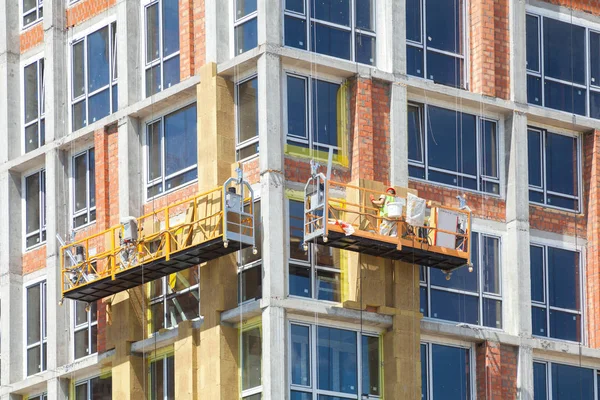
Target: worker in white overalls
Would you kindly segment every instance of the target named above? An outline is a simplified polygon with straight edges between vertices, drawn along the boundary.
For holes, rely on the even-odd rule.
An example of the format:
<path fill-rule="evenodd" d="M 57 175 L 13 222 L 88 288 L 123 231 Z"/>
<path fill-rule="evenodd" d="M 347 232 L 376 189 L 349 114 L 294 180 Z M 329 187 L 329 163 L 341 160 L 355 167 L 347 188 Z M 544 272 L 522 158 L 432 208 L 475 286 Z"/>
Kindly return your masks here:
<path fill-rule="evenodd" d="M 393 220 L 388 219 L 388 204 L 395 201 L 396 190 L 392 187 L 390 187 L 386 190 L 386 194 L 382 194 L 377 201 L 371 193 L 370 198 L 373 205 L 379 207 L 379 217 L 382 219 L 379 231 L 380 235 L 393 236 L 397 236 L 397 222 Z"/>

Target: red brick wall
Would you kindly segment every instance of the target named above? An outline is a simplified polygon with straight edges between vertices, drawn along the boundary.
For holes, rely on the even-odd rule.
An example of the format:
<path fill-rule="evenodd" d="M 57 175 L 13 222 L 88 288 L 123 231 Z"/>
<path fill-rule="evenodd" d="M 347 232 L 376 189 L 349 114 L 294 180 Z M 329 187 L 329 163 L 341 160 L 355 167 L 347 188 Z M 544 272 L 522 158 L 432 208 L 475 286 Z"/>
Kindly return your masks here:
<path fill-rule="evenodd" d="M 245 180 L 251 184 L 255 184 L 260 182 L 260 161 L 259 157 L 257 157 L 242 163 L 242 167 Z"/>
<path fill-rule="evenodd" d="M 597 0 L 542 0 L 550 3 L 566 7 L 575 9 L 576 10 L 594 14 L 596 15 L 600 15 L 600 2 Z"/>
<path fill-rule="evenodd" d="M 199 68 L 206 63 L 206 53 L 205 20 L 205 0 L 193 0 L 193 18 L 194 24 L 193 28 L 194 56 L 194 60 L 195 68 Z"/>
<path fill-rule="evenodd" d="M 180 49 L 180 79 L 183 80 L 193 75 L 194 75 L 195 58 L 194 51 L 194 0 L 180 0 L 179 7 Z"/>
<path fill-rule="evenodd" d="M 90 19 L 108 9 L 116 4 L 117 0 L 81 0 L 80 2 L 76 3 L 71 7 L 67 8 L 66 13 L 66 26 L 71 27 Z"/>
<path fill-rule="evenodd" d="M 509 45 L 508 0 L 475 0 L 470 3 L 470 28 L 471 58 L 470 62 L 471 68 L 470 79 L 472 91 L 490 96 L 508 99 L 510 86 L 509 77 Z"/>
<path fill-rule="evenodd" d="M 22 271 L 23 275 L 31 273 L 37 271 L 46 267 L 46 245 L 43 245 L 27 252 L 22 255 Z"/>
<path fill-rule="evenodd" d="M 588 229 L 587 232 L 587 240 L 586 285 L 586 307 L 587 314 L 586 319 L 588 330 L 589 346 L 595 348 L 600 348 L 600 227 L 600 203 L 599 199 L 600 193 L 600 130 L 595 131 L 584 138 L 585 158 L 586 168 L 584 174 L 584 182 L 586 182 L 586 198 L 590 200 L 587 202 L 586 212 Z M 585 175 L 588 175 L 587 180 Z"/>
<path fill-rule="evenodd" d="M 350 127 L 351 131 L 350 138 L 351 147 L 350 154 L 350 165 L 353 179 L 361 178 L 370 180 L 374 180 L 374 164 L 373 141 L 374 143 L 373 129 L 372 80 L 359 77 L 350 82 Z"/>
<path fill-rule="evenodd" d="M 374 179 L 387 185 L 390 183 L 390 103 L 391 87 L 389 84 L 374 80 L 372 90 L 372 104 L 373 110 L 372 114 L 373 120 L 373 131 L 374 141 L 373 145 L 374 167 Z"/>
<path fill-rule="evenodd" d="M 515 348 L 494 342 L 487 341 L 478 345 L 476 351 L 476 375 L 477 399 L 482 400 L 511 399 L 517 399 L 517 352 Z"/>
<path fill-rule="evenodd" d="M 42 43 L 44 38 L 43 25 L 43 21 L 41 21 L 24 31 L 20 36 L 20 52 L 23 53 L 28 50 Z"/>

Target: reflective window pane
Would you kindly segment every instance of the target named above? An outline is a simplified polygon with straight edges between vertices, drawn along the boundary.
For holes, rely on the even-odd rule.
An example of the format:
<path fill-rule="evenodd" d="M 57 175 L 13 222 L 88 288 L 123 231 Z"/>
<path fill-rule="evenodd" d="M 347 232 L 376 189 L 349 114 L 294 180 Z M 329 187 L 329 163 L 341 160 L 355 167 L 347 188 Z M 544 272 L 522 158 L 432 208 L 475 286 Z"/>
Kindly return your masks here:
<path fill-rule="evenodd" d="M 179 20 L 179 2 L 171 0 L 163 0 L 162 3 L 163 37 L 163 57 L 166 57 L 178 51 L 180 47 L 179 41 L 180 37 Z"/>
<path fill-rule="evenodd" d="M 305 0 L 285 0 L 285 9 L 291 11 L 298 12 L 296 13 L 304 14 L 304 4 Z"/>
<path fill-rule="evenodd" d="M 553 363 L 551 366 L 552 382 L 552 398 L 557 399 L 582 400 L 594 398 L 594 370 L 591 369 Z"/>
<path fill-rule="evenodd" d="M 196 103 L 163 118 L 164 119 L 165 163 L 165 174 L 168 176 L 196 164 L 197 162 L 197 135 L 196 128 L 197 124 Z"/>
<path fill-rule="evenodd" d="M 261 370 L 262 348 L 262 342 L 260 330 L 259 328 L 255 328 L 241 333 L 241 348 L 241 356 L 242 360 L 241 373 L 241 384 L 242 390 L 250 389 L 261 385 Z"/>
<path fill-rule="evenodd" d="M 110 114 L 110 92 L 108 88 L 94 95 L 89 97 L 88 101 L 89 105 L 89 118 L 88 122 L 93 123 L 101 119 Z"/>
<path fill-rule="evenodd" d="M 239 19 L 256 11 L 257 9 L 257 0 L 235 0 L 236 8 L 236 19 Z"/>
<path fill-rule="evenodd" d="M 366 393 L 370 395 L 377 396 L 381 395 L 380 380 L 380 365 L 379 342 L 379 338 L 377 337 L 363 335 L 361 347 L 362 349 L 362 393 Z"/>
<path fill-rule="evenodd" d="M 426 22 L 427 30 L 425 39 L 428 46 L 440 50 L 456 53 L 462 53 L 463 10 L 464 10 L 462 0 L 457 0 L 453 1 L 426 1 Z"/>
<path fill-rule="evenodd" d="M 310 330 L 309 326 L 293 325 L 291 327 L 291 355 L 292 359 L 291 366 L 292 384 L 306 386 L 311 386 L 310 363 Z"/>
<path fill-rule="evenodd" d="M 312 33 L 311 50 L 321 54 L 323 54 L 338 58 L 350 60 L 351 56 L 351 32 L 346 30 L 331 27 L 327 25 L 311 22 L 310 28 Z"/>
<path fill-rule="evenodd" d="M 306 267 L 297 265 L 290 264 L 289 271 L 289 293 L 291 296 L 312 297 L 311 282 L 311 271 L 310 267 Z"/>
<path fill-rule="evenodd" d="M 85 93 L 85 89 L 84 56 L 84 41 L 80 41 L 73 45 L 72 50 L 72 68 L 73 72 L 72 77 L 72 85 L 73 99 L 74 99 Z"/>
<path fill-rule="evenodd" d="M 408 105 L 408 156 L 409 160 L 416 161 L 422 163 L 424 160 L 424 154 L 423 156 L 424 148 L 421 118 L 421 108 L 413 105 Z"/>
<path fill-rule="evenodd" d="M 287 94 L 288 128 L 288 133 L 286 134 L 308 139 L 307 124 L 306 120 L 307 112 L 307 89 L 306 80 L 304 79 L 291 76 L 287 76 Z"/>
<path fill-rule="evenodd" d="M 26 233 L 31 233 L 40 229 L 40 205 L 41 201 L 40 194 L 40 173 L 36 173 L 25 178 L 26 202 Z"/>
<path fill-rule="evenodd" d="M 174 297 L 167 298 L 166 306 L 167 308 L 167 327 L 172 327 L 177 325 L 181 322 L 187 320 L 192 320 L 199 317 L 199 297 L 198 290 L 195 289 Z"/>
<path fill-rule="evenodd" d="M 540 71 L 539 56 L 539 18 L 535 16 L 531 15 L 526 15 L 526 59 L 527 69 L 534 71 Z"/>
<path fill-rule="evenodd" d="M 315 114 L 313 118 L 313 130 L 314 140 L 316 143 L 334 146 L 338 146 L 337 103 L 338 92 L 341 85 L 319 80 L 313 80 L 313 111 Z"/>
<path fill-rule="evenodd" d="M 154 66 L 154 67 L 147 69 L 145 73 L 146 91 L 146 96 L 148 97 L 152 95 L 157 93 L 162 90 L 161 79 L 161 66 L 159 65 Z"/>
<path fill-rule="evenodd" d="M 407 39 L 412 41 L 421 43 L 421 29 L 422 24 L 421 5 L 421 0 L 406 0 L 406 35 Z"/>
<path fill-rule="evenodd" d="M 533 365 L 534 389 L 534 400 L 547 400 L 547 375 L 546 364 L 542 363 L 534 362 Z"/>
<path fill-rule="evenodd" d="M 578 172 L 577 159 L 578 152 L 577 139 L 573 137 L 550 133 L 546 133 L 546 145 L 545 149 L 546 161 L 546 184 L 547 190 L 564 194 L 575 195 L 578 193 L 578 181 L 577 176 Z"/>
<path fill-rule="evenodd" d="M 551 308 L 550 313 L 550 337 L 566 340 L 575 341 L 581 341 L 581 319 L 580 315 L 576 314 L 553 310 Z"/>
<path fill-rule="evenodd" d="M 529 104 L 537 105 L 542 106 L 542 82 L 541 78 L 531 75 L 527 75 L 527 100 Z"/>
<path fill-rule="evenodd" d="M 162 156 L 160 140 L 161 134 L 161 122 L 156 122 L 148 126 L 147 131 L 147 143 L 149 155 L 148 156 L 148 181 L 150 182 L 162 176 L 161 170 Z"/>
<path fill-rule="evenodd" d="M 293 47 L 305 50 L 307 49 L 306 28 L 306 20 L 298 18 L 293 17 L 286 15 L 284 19 L 285 29 L 285 46 Z"/>
<path fill-rule="evenodd" d="M 41 311 L 41 287 L 39 284 L 27 288 L 27 346 L 38 342 L 41 340 L 41 320 L 42 316 Z"/>
<path fill-rule="evenodd" d="M 356 46 L 355 53 L 356 62 L 371 65 L 375 65 L 376 55 L 376 41 L 375 37 L 370 36 L 361 34 L 356 34 L 355 41 Z"/>
<path fill-rule="evenodd" d="M 240 25 L 236 26 L 234 31 L 235 39 L 235 50 L 236 56 L 256 47 L 257 45 L 257 18 L 254 18 Z"/>
<path fill-rule="evenodd" d="M 485 120 L 481 124 L 481 140 L 482 174 L 489 177 L 499 178 L 499 172 L 498 170 L 499 166 L 498 145 L 497 147 L 498 141 L 496 126 L 496 122 Z"/>
<path fill-rule="evenodd" d="M 554 109 L 582 115 L 586 115 L 586 89 L 576 87 L 548 80 L 544 80 L 545 94 L 545 106 Z"/>
<path fill-rule="evenodd" d="M 532 185 L 540 187 L 542 186 L 542 157 L 541 150 L 542 136 L 541 132 L 533 130 L 528 130 L 528 173 L 529 185 Z"/>
<path fill-rule="evenodd" d="M 37 62 L 29 65 L 24 68 L 24 87 L 25 119 L 25 124 L 38 118 L 38 106 L 39 108 L 38 95 L 39 91 L 38 86 L 38 65 Z"/>
<path fill-rule="evenodd" d="M 163 66 L 163 75 L 164 73 L 163 80 L 164 84 L 163 85 L 163 89 L 167 89 L 176 84 L 180 82 L 180 56 L 176 56 L 164 61 Z"/>
<path fill-rule="evenodd" d="M 289 217 L 290 239 L 290 258 L 300 260 L 308 260 L 308 252 L 304 250 L 302 245 L 304 237 L 303 233 L 304 215 L 304 202 L 289 200 Z"/>
<path fill-rule="evenodd" d="M 83 329 L 74 333 L 74 348 L 75 350 L 74 355 L 75 359 L 81 358 L 86 356 L 89 354 L 88 341 L 89 341 L 88 334 L 88 329 Z"/>
<path fill-rule="evenodd" d="M 580 253 L 556 248 L 548 247 L 548 274 L 549 296 L 549 305 L 566 309 L 580 310 L 580 293 L 579 254 Z"/>
<path fill-rule="evenodd" d="M 437 83 L 453 87 L 463 87 L 463 63 L 462 59 L 444 54 L 437 53 L 432 51 L 427 51 L 427 73 L 426 78 L 432 80 Z"/>
<path fill-rule="evenodd" d="M 334 391 L 343 393 L 356 394 L 358 390 L 357 361 L 357 340 L 355 332 L 332 328 L 317 326 L 317 385 L 318 389 Z"/>
<path fill-rule="evenodd" d="M 550 18 L 544 18 L 544 71 L 546 76 L 570 82 L 585 84 L 585 73 L 586 69 L 585 64 L 585 28 Z"/>
<path fill-rule="evenodd" d="M 590 84 L 596 86 L 600 86 L 600 33 L 596 32 L 590 32 L 589 42 L 590 44 Z"/>
<path fill-rule="evenodd" d="M 350 17 L 351 13 L 350 6 L 350 0 L 313 0 L 312 3 L 311 16 L 314 18 L 325 21 L 341 25 L 350 26 Z"/>
<path fill-rule="evenodd" d="M 432 399 L 461 400 L 470 399 L 470 361 L 469 350 L 461 348 L 433 344 L 431 345 L 432 375 Z"/>
<path fill-rule="evenodd" d="M 462 322 L 477 325 L 479 325 L 479 300 L 477 296 L 449 292 L 432 289 L 430 290 L 431 302 L 431 317 L 449 321 Z"/>
<path fill-rule="evenodd" d="M 482 308 L 483 306 L 483 325 L 488 327 L 500 329 L 502 328 L 502 302 L 498 300 L 484 298 Z"/>
<path fill-rule="evenodd" d="M 108 26 L 90 34 L 87 38 L 87 53 L 88 83 L 88 93 L 91 93 L 99 89 L 108 85 L 110 79 L 109 66 L 109 30 Z M 94 108 L 90 106 L 90 111 L 94 111 Z"/>
<path fill-rule="evenodd" d="M 317 271 L 316 290 L 317 298 L 320 300 L 339 302 L 341 300 L 340 277 L 340 273 L 320 270 Z"/>
<path fill-rule="evenodd" d="M 356 28 L 363 29 L 371 31 L 375 31 L 375 0 L 355 0 L 355 8 Z"/>
<path fill-rule="evenodd" d="M 500 258 L 499 239 L 486 236 L 482 236 L 483 254 L 482 253 L 483 259 L 482 271 L 483 277 L 483 291 L 487 293 L 501 294 L 500 291 Z"/>
<path fill-rule="evenodd" d="M 424 77 L 424 64 L 423 49 L 413 46 L 407 45 L 407 74 L 419 77 Z"/>
<path fill-rule="evenodd" d="M 544 275 L 544 248 L 537 246 L 530 246 L 530 265 L 531 295 L 532 301 L 545 302 L 544 287 L 545 280 Z"/>
<path fill-rule="evenodd" d="M 254 78 L 238 85 L 238 102 L 237 106 L 238 124 L 238 144 L 253 138 L 258 137 L 258 78 Z"/>
<path fill-rule="evenodd" d="M 532 331 L 533 335 L 540 336 L 548 336 L 547 323 L 547 319 L 546 308 L 537 307 L 533 306 L 532 309 Z"/>

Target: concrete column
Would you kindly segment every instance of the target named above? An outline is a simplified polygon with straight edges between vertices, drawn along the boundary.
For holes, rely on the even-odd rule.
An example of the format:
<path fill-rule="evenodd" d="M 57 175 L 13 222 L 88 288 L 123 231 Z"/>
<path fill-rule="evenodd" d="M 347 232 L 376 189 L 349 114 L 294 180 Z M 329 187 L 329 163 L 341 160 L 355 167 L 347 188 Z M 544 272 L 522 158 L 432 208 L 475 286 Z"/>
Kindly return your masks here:
<path fill-rule="evenodd" d="M 229 5 L 233 3 L 225 1 L 205 1 L 204 5 L 205 7 L 205 33 L 204 37 L 206 42 L 206 64 L 213 63 L 219 63 L 227 60 L 231 58 L 232 37 L 230 34 L 233 29 L 233 16 L 229 10 L 234 8 Z"/>
<path fill-rule="evenodd" d="M 142 130 L 138 118 L 127 116 L 119 120 L 118 131 L 118 138 L 119 192 L 119 211 L 121 217 L 134 216 L 142 215 L 143 195 L 144 188 L 142 183 L 144 179 L 142 167 L 143 156 L 142 151 L 141 140 Z"/>
<path fill-rule="evenodd" d="M 56 233 L 63 238 L 67 237 L 69 229 L 69 220 L 68 195 L 69 191 L 67 170 L 68 162 L 68 156 L 62 150 L 52 149 L 46 155 L 46 210 L 47 232 L 46 249 L 47 259 L 46 263 L 47 269 L 47 306 L 48 364 L 48 370 L 53 370 L 69 361 L 69 317 L 71 309 L 70 302 L 66 302 L 62 307 L 57 304 L 62 296 L 61 292 L 62 282 L 59 249 L 60 245 L 57 240 Z"/>
<path fill-rule="evenodd" d="M 283 1 L 274 0 L 258 0 L 257 6 L 258 16 L 258 31 L 257 33 L 259 46 L 266 43 L 273 45 L 281 45 L 283 36 L 282 30 L 283 26 L 283 22 L 282 18 L 283 12 L 282 7 Z"/>
<path fill-rule="evenodd" d="M 390 114 L 390 182 L 392 186 L 408 187 L 408 144 L 407 121 L 407 90 L 406 86 L 402 84 L 394 83 L 391 89 Z"/>
<path fill-rule="evenodd" d="M 133 0 L 126 0 L 117 2 L 117 38 L 118 84 L 118 98 L 119 110 L 140 100 L 143 92 L 141 74 L 140 51 L 139 47 L 140 43 L 139 37 L 140 31 L 140 10 L 139 1 Z"/>
<path fill-rule="evenodd" d="M 405 75 L 407 70 L 406 63 L 406 0 L 387 0 L 378 2 L 377 15 L 377 67 L 388 72 Z M 382 31 L 383 35 L 378 34 Z"/>
<path fill-rule="evenodd" d="M 4 132 L 0 139 L 0 164 L 21 154 L 21 145 L 23 141 L 20 132 L 21 109 L 20 92 L 20 79 L 21 75 L 19 64 L 19 56 L 20 52 L 19 43 L 19 11 L 18 2 L 6 0 L 0 2 L 0 132 Z"/>
<path fill-rule="evenodd" d="M 69 400 L 69 380 L 60 378 L 53 378 L 47 381 L 47 393 L 48 399 L 65 400 Z"/>
<path fill-rule="evenodd" d="M 526 63 L 526 0 L 514 0 L 509 2 L 509 11 L 510 47 L 510 82 L 511 100 L 520 103 L 527 104 L 527 86 Z"/>
<path fill-rule="evenodd" d="M 264 399 L 286 399 L 286 356 L 285 312 L 283 308 L 271 304 L 271 300 L 284 298 L 286 294 L 285 288 L 287 263 L 285 252 L 287 235 L 285 231 L 286 224 L 281 222 L 285 212 L 284 201 L 283 148 L 283 131 L 281 121 L 281 95 L 280 86 L 282 70 L 279 57 L 264 53 L 258 60 L 258 106 L 261 184 L 261 202 L 263 245 L 262 249 L 263 265 L 263 305 L 262 322 L 263 326 L 262 349 L 262 373 L 263 395 Z"/>
<path fill-rule="evenodd" d="M 533 362 L 534 360 L 532 348 L 528 345 L 521 344 L 518 349 L 517 374 L 517 399 L 522 400 L 534 400 Z"/>

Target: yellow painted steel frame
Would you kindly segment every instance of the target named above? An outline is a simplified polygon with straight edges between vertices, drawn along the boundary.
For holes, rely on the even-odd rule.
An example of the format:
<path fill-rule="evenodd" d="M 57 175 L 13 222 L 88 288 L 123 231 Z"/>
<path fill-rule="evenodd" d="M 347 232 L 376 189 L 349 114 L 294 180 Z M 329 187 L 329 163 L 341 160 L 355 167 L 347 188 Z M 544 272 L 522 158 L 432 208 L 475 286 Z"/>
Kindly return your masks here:
<path fill-rule="evenodd" d="M 224 236 L 224 216 L 225 202 L 222 185 L 214 189 L 174 203 L 137 218 L 138 230 L 138 239 L 135 244 L 127 245 L 120 244 L 119 238 L 123 231 L 123 224 L 119 224 L 103 231 L 61 247 L 60 252 L 61 271 L 63 284 L 62 291 L 63 295 L 70 291 L 90 284 L 103 278 L 110 277 L 114 280 L 118 274 L 131 268 L 163 258 L 168 261 L 172 255 L 198 245 Z M 74 254 L 77 246 L 82 246 L 84 250 L 84 261 L 70 266 L 65 266 L 65 257 L 67 250 Z M 173 218 L 185 216 L 185 221 L 171 225 Z M 131 258 L 124 261 L 122 251 L 129 251 Z M 102 249 L 92 254 L 90 249 Z M 253 230 L 253 225 L 247 228 Z M 252 201 L 249 207 L 253 207 Z"/>
<path fill-rule="evenodd" d="M 410 226 L 402 219 L 389 219 L 379 216 L 379 207 L 371 206 L 370 195 L 377 199 L 385 193 L 348 184 L 333 181 L 325 179 L 325 198 L 324 213 L 325 217 L 324 232 L 324 237 L 328 236 L 329 231 L 345 233 L 339 221 L 352 225 L 355 230 L 354 235 L 375 240 L 413 248 L 425 248 L 429 251 L 464 259 L 466 265 L 471 265 L 471 250 L 470 246 L 471 228 L 471 214 L 466 211 L 450 207 L 438 205 L 431 208 L 444 209 L 459 214 L 463 214 L 466 219 L 466 233 L 460 233 L 449 231 L 432 226 Z M 416 234 L 404 236 L 400 233 L 409 229 L 418 229 L 423 228 L 429 234 L 444 233 L 463 238 L 463 250 L 438 246 L 434 244 L 429 244 L 427 238 L 423 238 Z M 396 222 L 398 226 L 398 232 L 397 237 L 380 234 L 380 226 L 384 220 Z M 349 202 L 346 198 L 337 198 L 329 195 L 333 193 L 347 193 L 354 190 L 359 194 L 358 203 Z M 315 215 L 313 220 L 320 225 L 320 217 Z M 310 220 L 305 229 L 311 225 Z"/>

